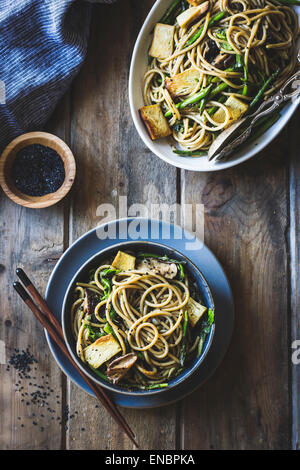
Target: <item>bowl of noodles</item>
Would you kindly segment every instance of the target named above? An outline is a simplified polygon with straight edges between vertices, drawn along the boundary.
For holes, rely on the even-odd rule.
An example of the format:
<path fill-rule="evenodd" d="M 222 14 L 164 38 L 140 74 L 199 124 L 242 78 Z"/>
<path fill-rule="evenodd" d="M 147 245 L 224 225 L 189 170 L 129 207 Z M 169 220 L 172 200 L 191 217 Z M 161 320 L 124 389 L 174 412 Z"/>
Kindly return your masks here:
<path fill-rule="evenodd" d="M 146 19 L 137 39 L 132 57 L 129 80 L 129 98 L 132 117 L 139 135 L 152 152 L 169 163 L 181 168 L 197 171 L 212 171 L 224 169 L 247 160 L 263 149 L 281 130 L 297 108 L 300 98 L 294 99 L 271 115 L 259 120 L 248 140 L 238 148 L 229 160 L 209 161 L 208 153 L 215 139 L 234 124 L 256 111 L 263 101 L 274 95 L 299 66 L 297 62 L 300 8 L 295 0 L 157 0 Z"/>
<path fill-rule="evenodd" d="M 94 381 L 109 390 L 128 395 L 152 394 L 161 393 L 175 387 L 193 374 L 199 367 L 208 353 L 213 340 L 215 328 L 215 313 L 213 297 L 206 280 L 198 268 L 186 257 L 179 252 L 164 245 L 152 242 L 135 241 L 119 243 L 96 254 L 79 269 L 70 283 L 65 295 L 62 312 L 62 324 L 65 340 L 71 355 L 81 369 Z"/>

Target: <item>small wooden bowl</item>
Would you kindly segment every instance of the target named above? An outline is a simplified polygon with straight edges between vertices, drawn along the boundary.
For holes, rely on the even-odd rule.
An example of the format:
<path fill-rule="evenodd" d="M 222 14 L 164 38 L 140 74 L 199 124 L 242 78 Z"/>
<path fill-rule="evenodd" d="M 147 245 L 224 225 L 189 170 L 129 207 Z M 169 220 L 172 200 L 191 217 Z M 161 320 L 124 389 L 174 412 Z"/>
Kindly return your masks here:
<path fill-rule="evenodd" d="M 12 141 L 4 150 L 0 158 L 0 185 L 8 197 L 16 203 L 25 207 L 32 208 L 44 208 L 55 204 L 63 198 L 68 193 L 71 188 L 75 178 L 76 169 L 76 165 L 74 157 L 70 149 L 65 142 L 56 136 L 45 132 L 31 132 L 19 136 Z M 39 197 L 31 196 L 21 193 L 15 186 L 11 178 L 11 170 L 13 162 L 18 152 L 23 148 L 33 144 L 39 144 L 50 147 L 58 153 L 64 162 L 65 174 L 65 180 L 59 189 L 55 192 Z"/>

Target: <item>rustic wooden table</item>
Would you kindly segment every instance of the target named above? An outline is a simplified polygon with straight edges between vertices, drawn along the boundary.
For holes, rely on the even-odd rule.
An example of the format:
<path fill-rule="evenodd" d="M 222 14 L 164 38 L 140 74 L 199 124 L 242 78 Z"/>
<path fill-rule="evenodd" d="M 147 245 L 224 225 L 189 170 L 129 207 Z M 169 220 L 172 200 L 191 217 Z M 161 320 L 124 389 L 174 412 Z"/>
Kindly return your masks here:
<path fill-rule="evenodd" d="M 28 400 L 32 389 L 27 380 L 21 392 L 16 391 L 17 373 L 12 369 L 6 372 L 6 364 L 0 364 L 0 449 L 132 449 L 132 445 L 118 428 L 104 409 L 96 408 L 96 400 L 79 389 L 62 374 L 51 354 L 40 326 L 17 297 L 12 288 L 16 266 L 23 266 L 42 291 L 55 264 L 65 249 L 82 234 L 101 222 L 95 211 L 101 202 L 116 204 L 120 195 L 128 195 L 128 203 L 201 203 L 205 205 L 205 242 L 214 252 L 225 268 L 233 289 L 236 306 L 236 321 L 230 348 L 222 364 L 207 383 L 182 402 L 161 409 L 143 410 L 124 410 L 125 417 L 136 432 L 142 449 L 282 449 L 299 447 L 300 407 L 297 402 L 300 391 L 300 370 L 291 362 L 292 342 L 300 337 L 299 322 L 299 224 L 300 170 L 298 143 L 299 112 L 267 149 L 247 163 L 223 172 L 202 174 L 178 170 L 162 162 L 144 146 L 135 129 L 130 114 L 127 94 L 128 72 L 133 46 L 139 30 L 153 0 L 122 0 L 113 5 L 95 5 L 87 58 L 81 71 L 46 129 L 67 140 L 77 159 L 77 182 L 69 197 L 55 207 L 42 210 L 26 210 L 14 204 L 0 193 L 0 271 L 1 295 L 0 340 L 6 348 L 6 361 L 2 353 L 2 362 L 8 361 L 15 348 L 25 348 L 28 344 L 38 361 L 35 383 L 49 386 L 54 391 L 50 397 L 53 418 Z M 67 424 L 67 429 L 58 421 L 67 404 L 73 417 Z"/>

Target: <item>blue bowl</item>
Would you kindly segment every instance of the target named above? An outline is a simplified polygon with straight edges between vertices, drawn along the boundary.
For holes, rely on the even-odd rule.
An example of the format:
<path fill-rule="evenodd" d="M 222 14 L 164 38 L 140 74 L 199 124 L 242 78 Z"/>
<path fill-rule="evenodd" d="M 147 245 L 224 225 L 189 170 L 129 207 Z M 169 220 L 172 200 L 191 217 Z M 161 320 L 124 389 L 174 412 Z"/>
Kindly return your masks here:
<path fill-rule="evenodd" d="M 114 385 L 102 379 L 80 360 L 76 353 L 76 343 L 72 333 L 71 324 L 71 306 L 73 302 L 73 292 L 77 282 L 85 282 L 89 275 L 90 270 L 99 266 L 103 262 L 109 258 L 113 258 L 119 250 L 126 250 L 136 252 L 145 252 L 168 256 L 179 261 L 184 262 L 190 277 L 197 285 L 204 304 L 207 308 L 214 309 L 214 303 L 211 291 L 205 278 L 198 268 L 185 256 L 176 250 L 165 245 L 153 242 L 143 241 L 131 241 L 117 244 L 101 251 L 89 259 L 75 274 L 68 287 L 64 298 L 62 310 L 62 325 L 65 341 L 71 356 L 83 372 L 91 379 L 95 382 L 108 390 L 130 396 L 150 395 L 161 394 L 168 390 L 175 387 L 183 382 L 197 370 L 206 356 L 211 346 L 215 330 L 215 322 L 212 326 L 209 333 L 206 337 L 200 357 L 191 362 L 184 372 L 169 382 L 169 386 L 161 389 L 147 390 L 129 390 L 124 388 L 120 385 Z"/>

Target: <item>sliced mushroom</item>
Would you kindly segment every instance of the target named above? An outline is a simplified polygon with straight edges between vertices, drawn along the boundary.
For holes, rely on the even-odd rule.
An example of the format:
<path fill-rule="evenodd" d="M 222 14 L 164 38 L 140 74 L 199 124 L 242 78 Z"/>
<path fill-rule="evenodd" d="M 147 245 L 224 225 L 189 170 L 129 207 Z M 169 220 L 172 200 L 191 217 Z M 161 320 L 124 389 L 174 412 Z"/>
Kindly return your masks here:
<path fill-rule="evenodd" d="M 85 296 L 84 307 L 87 312 L 88 315 L 90 315 L 94 314 L 95 308 L 100 301 L 100 296 L 96 293 L 88 289 L 85 289 Z"/>
<path fill-rule="evenodd" d="M 169 262 L 171 263 L 164 262 L 154 258 L 147 258 L 138 263 L 137 268 L 139 270 L 140 270 L 144 272 L 150 272 L 150 271 L 156 274 L 159 274 L 169 279 L 172 279 L 177 275 L 178 269 L 175 263 Z"/>
<path fill-rule="evenodd" d="M 213 65 L 222 70 L 228 67 L 232 62 L 234 58 L 234 55 L 232 54 L 220 54 L 214 59 L 213 64 Z"/>
<path fill-rule="evenodd" d="M 113 384 L 117 384 L 124 376 L 130 369 L 135 363 L 137 359 L 137 355 L 133 353 L 129 353 L 114 360 L 108 365 L 107 370 L 107 377 L 111 380 Z"/>
<path fill-rule="evenodd" d="M 209 63 L 218 55 L 219 51 L 219 49 L 215 41 L 214 41 L 210 38 L 208 38 L 205 44 L 203 51 L 203 55 L 206 61 L 210 62 Z"/>

